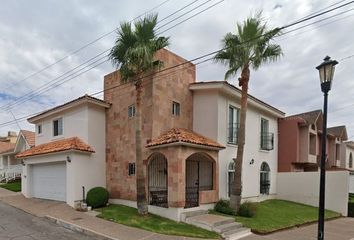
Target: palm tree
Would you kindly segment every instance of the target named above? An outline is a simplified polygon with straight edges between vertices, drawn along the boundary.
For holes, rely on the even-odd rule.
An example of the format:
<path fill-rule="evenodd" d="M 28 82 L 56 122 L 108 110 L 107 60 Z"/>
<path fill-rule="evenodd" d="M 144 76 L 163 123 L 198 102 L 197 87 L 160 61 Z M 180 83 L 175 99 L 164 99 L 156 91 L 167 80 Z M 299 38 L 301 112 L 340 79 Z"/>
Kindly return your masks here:
<path fill-rule="evenodd" d="M 261 12 L 246 19 L 243 24 L 237 23 L 237 34 L 227 33 L 223 39 L 223 49 L 215 55 L 214 61 L 227 65 L 228 69 L 225 74 L 225 80 L 226 80 L 234 76 L 240 71 L 241 75 L 238 79 L 241 90 L 240 126 L 238 130 L 237 143 L 238 147 L 235 162 L 235 166 L 234 185 L 231 190 L 230 204 L 234 209 L 238 210 L 241 202 L 242 186 L 242 167 L 245 139 L 246 116 L 247 108 L 248 87 L 250 76 L 250 68 L 256 70 L 260 68 L 260 66 L 266 63 L 276 61 L 282 54 L 282 50 L 280 46 L 272 42 L 273 38 L 280 34 L 278 27 L 269 31 L 261 16 Z"/>
<path fill-rule="evenodd" d="M 148 213 L 146 190 L 146 177 L 144 173 L 144 166 L 142 156 L 142 144 L 141 133 L 142 129 L 141 118 L 141 102 L 142 84 L 143 78 L 162 66 L 163 62 L 162 62 L 153 58 L 157 51 L 169 45 L 169 38 L 165 37 L 158 37 L 155 31 L 155 28 L 157 24 L 157 14 L 152 14 L 136 21 L 133 29 L 130 22 L 121 23 L 119 28 L 117 30 L 117 38 L 113 47 L 110 52 L 109 57 L 111 61 L 120 71 L 120 75 L 123 82 L 129 82 L 135 84 L 136 94 L 135 136 L 136 166 L 136 181 L 137 205 L 139 214 L 144 215 Z"/>

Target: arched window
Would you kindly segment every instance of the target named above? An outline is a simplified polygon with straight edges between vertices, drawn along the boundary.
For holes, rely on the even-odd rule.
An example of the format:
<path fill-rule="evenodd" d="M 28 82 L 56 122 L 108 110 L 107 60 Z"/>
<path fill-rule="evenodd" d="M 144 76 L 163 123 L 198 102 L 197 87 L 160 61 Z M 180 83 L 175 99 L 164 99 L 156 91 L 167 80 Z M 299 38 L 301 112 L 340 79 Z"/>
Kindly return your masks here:
<path fill-rule="evenodd" d="M 353 157 L 351 152 L 350 151 L 349 160 L 349 168 L 353 168 Z"/>
<path fill-rule="evenodd" d="M 235 167 L 235 163 L 233 160 L 229 163 L 228 168 L 228 194 L 229 198 L 231 196 L 231 192 L 234 185 L 234 181 Z"/>
<path fill-rule="evenodd" d="M 270 184 L 270 170 L 269 165 L 265 162 L 264 161 L 261 165 L 260 174 L 260 194 L 269 194 Z"/>

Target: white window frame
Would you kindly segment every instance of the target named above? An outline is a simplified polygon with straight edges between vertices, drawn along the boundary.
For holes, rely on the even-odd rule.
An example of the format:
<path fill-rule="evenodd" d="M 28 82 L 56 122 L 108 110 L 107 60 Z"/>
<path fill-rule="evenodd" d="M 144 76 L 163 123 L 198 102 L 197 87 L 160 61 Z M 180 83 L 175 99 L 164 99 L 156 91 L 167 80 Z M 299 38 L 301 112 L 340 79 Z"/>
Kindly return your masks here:
<path fill-rule="evenodd" d="M 131 104 L 133 105 L 128 106 L 128 118 L 133 118 L 136 114 L 136 109 L 135 104 Z"/>
<path fill-rule="evenodd" d="M 37 124 L 36 128 L 36 132 L 38 136 L 44 135 L 43 134 L 43 124 L 41 123 L 39 124 Z M 39 127 L 41 131 L 39 133 Z"/>
<path fill-rule="evenodd" d="M 58 118 L 54 118 L 52 121 L 52 134 L 53 138 L 59 138 L 63 136 L 64 134 L 64 118 L 62 117 L 56 117 Z M 61 124 L 62 128 L 61 134 L 59 134 L 59 128 L 58 130 L 58 135 L 54 135 L 54 122 L 57 121 L 58 121 L 61 120 Z M 58 126 L 59 127 L 59 123 Z"/>
<path fill-rule="evenodd" d="M 181 109 L 181 105 L 180 103 L 176 101 L 172 101 L 172 115 L 177 117 L 180 116 Z"/>
<path fill-rule="evenodd" d="M 238 133 L 237 131 L 236 138 L 235 142 L 233 142 L 229 141 L 230 137 L 229 135 L 230 133 L 229 127 L 230 129 L 230 124 L 235 124 L 236 130 L 237 128 L 237 127 L 240 123 L 240 108 L 235 106 L 231 104 L 228 104 L 227 111 L 227 144 L 233 145 L 237 145 Z M 230 108 L 234 109 L 233 110 L 233 121 L 234 122 L 230 123 Z M 236 117 L 235 115 L 236 112 Z"/>

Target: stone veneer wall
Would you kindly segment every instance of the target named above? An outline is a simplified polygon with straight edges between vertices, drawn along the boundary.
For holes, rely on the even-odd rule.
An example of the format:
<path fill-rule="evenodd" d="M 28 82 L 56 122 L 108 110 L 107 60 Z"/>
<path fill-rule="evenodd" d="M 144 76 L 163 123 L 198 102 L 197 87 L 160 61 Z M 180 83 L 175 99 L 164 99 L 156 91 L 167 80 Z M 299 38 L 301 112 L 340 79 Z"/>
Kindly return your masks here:
<path fill-rule="evenodd" d="M 135 162 L 135 139 L 134 118 L 128 118 L 128 106 L 135 104 L 135 87 L 130 83 L 122 85 L 113 89 L 109 89 L 121 84 L 119 70 L 109 74 L 104 77 L 104 99 L 113 105 L 106 111 L 106 165 L 107 187 L 110 192 L 112 198 L 131 200 L 136 200 L 136 183 L 135 176 L 128 176 L 128 164 Z M 143 79 L 142 108 L 142 137 L 143 145 L 163 132 L 175 127 L 192 129 L 192 94 L 189 88 L 190 83 L 195 82 L 195 65 L 191 64 L 187 64 L 176 68 L 159 73 L 149 78 Z M 167 50 L 163 49 L 157 53 L 156 57 L 164 62 L 164 67 L 167 68 L 187 61 Z M 172 101 L 180 102 L 181 112 L 178 117 L 172 115 Z M 143 152 L 143 158 L 146 160 L 152 152 L 144 147 Z"/>

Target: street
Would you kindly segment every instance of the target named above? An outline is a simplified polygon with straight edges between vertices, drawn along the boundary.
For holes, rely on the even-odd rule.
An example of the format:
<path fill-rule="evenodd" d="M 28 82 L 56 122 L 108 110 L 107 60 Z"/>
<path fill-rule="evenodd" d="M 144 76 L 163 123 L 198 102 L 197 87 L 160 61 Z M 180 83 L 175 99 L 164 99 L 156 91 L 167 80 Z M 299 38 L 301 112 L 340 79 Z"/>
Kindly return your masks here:
<path fill-rule="evenodd" d="M 1 202 L 0 203 L 0 240 L 30 240 L 28 239 L 42 240 L 96 240 L 97 238 L 84 235 L 59 226 L 43 218 L 36 217 L 25 212 L 17 209 Z"/>

